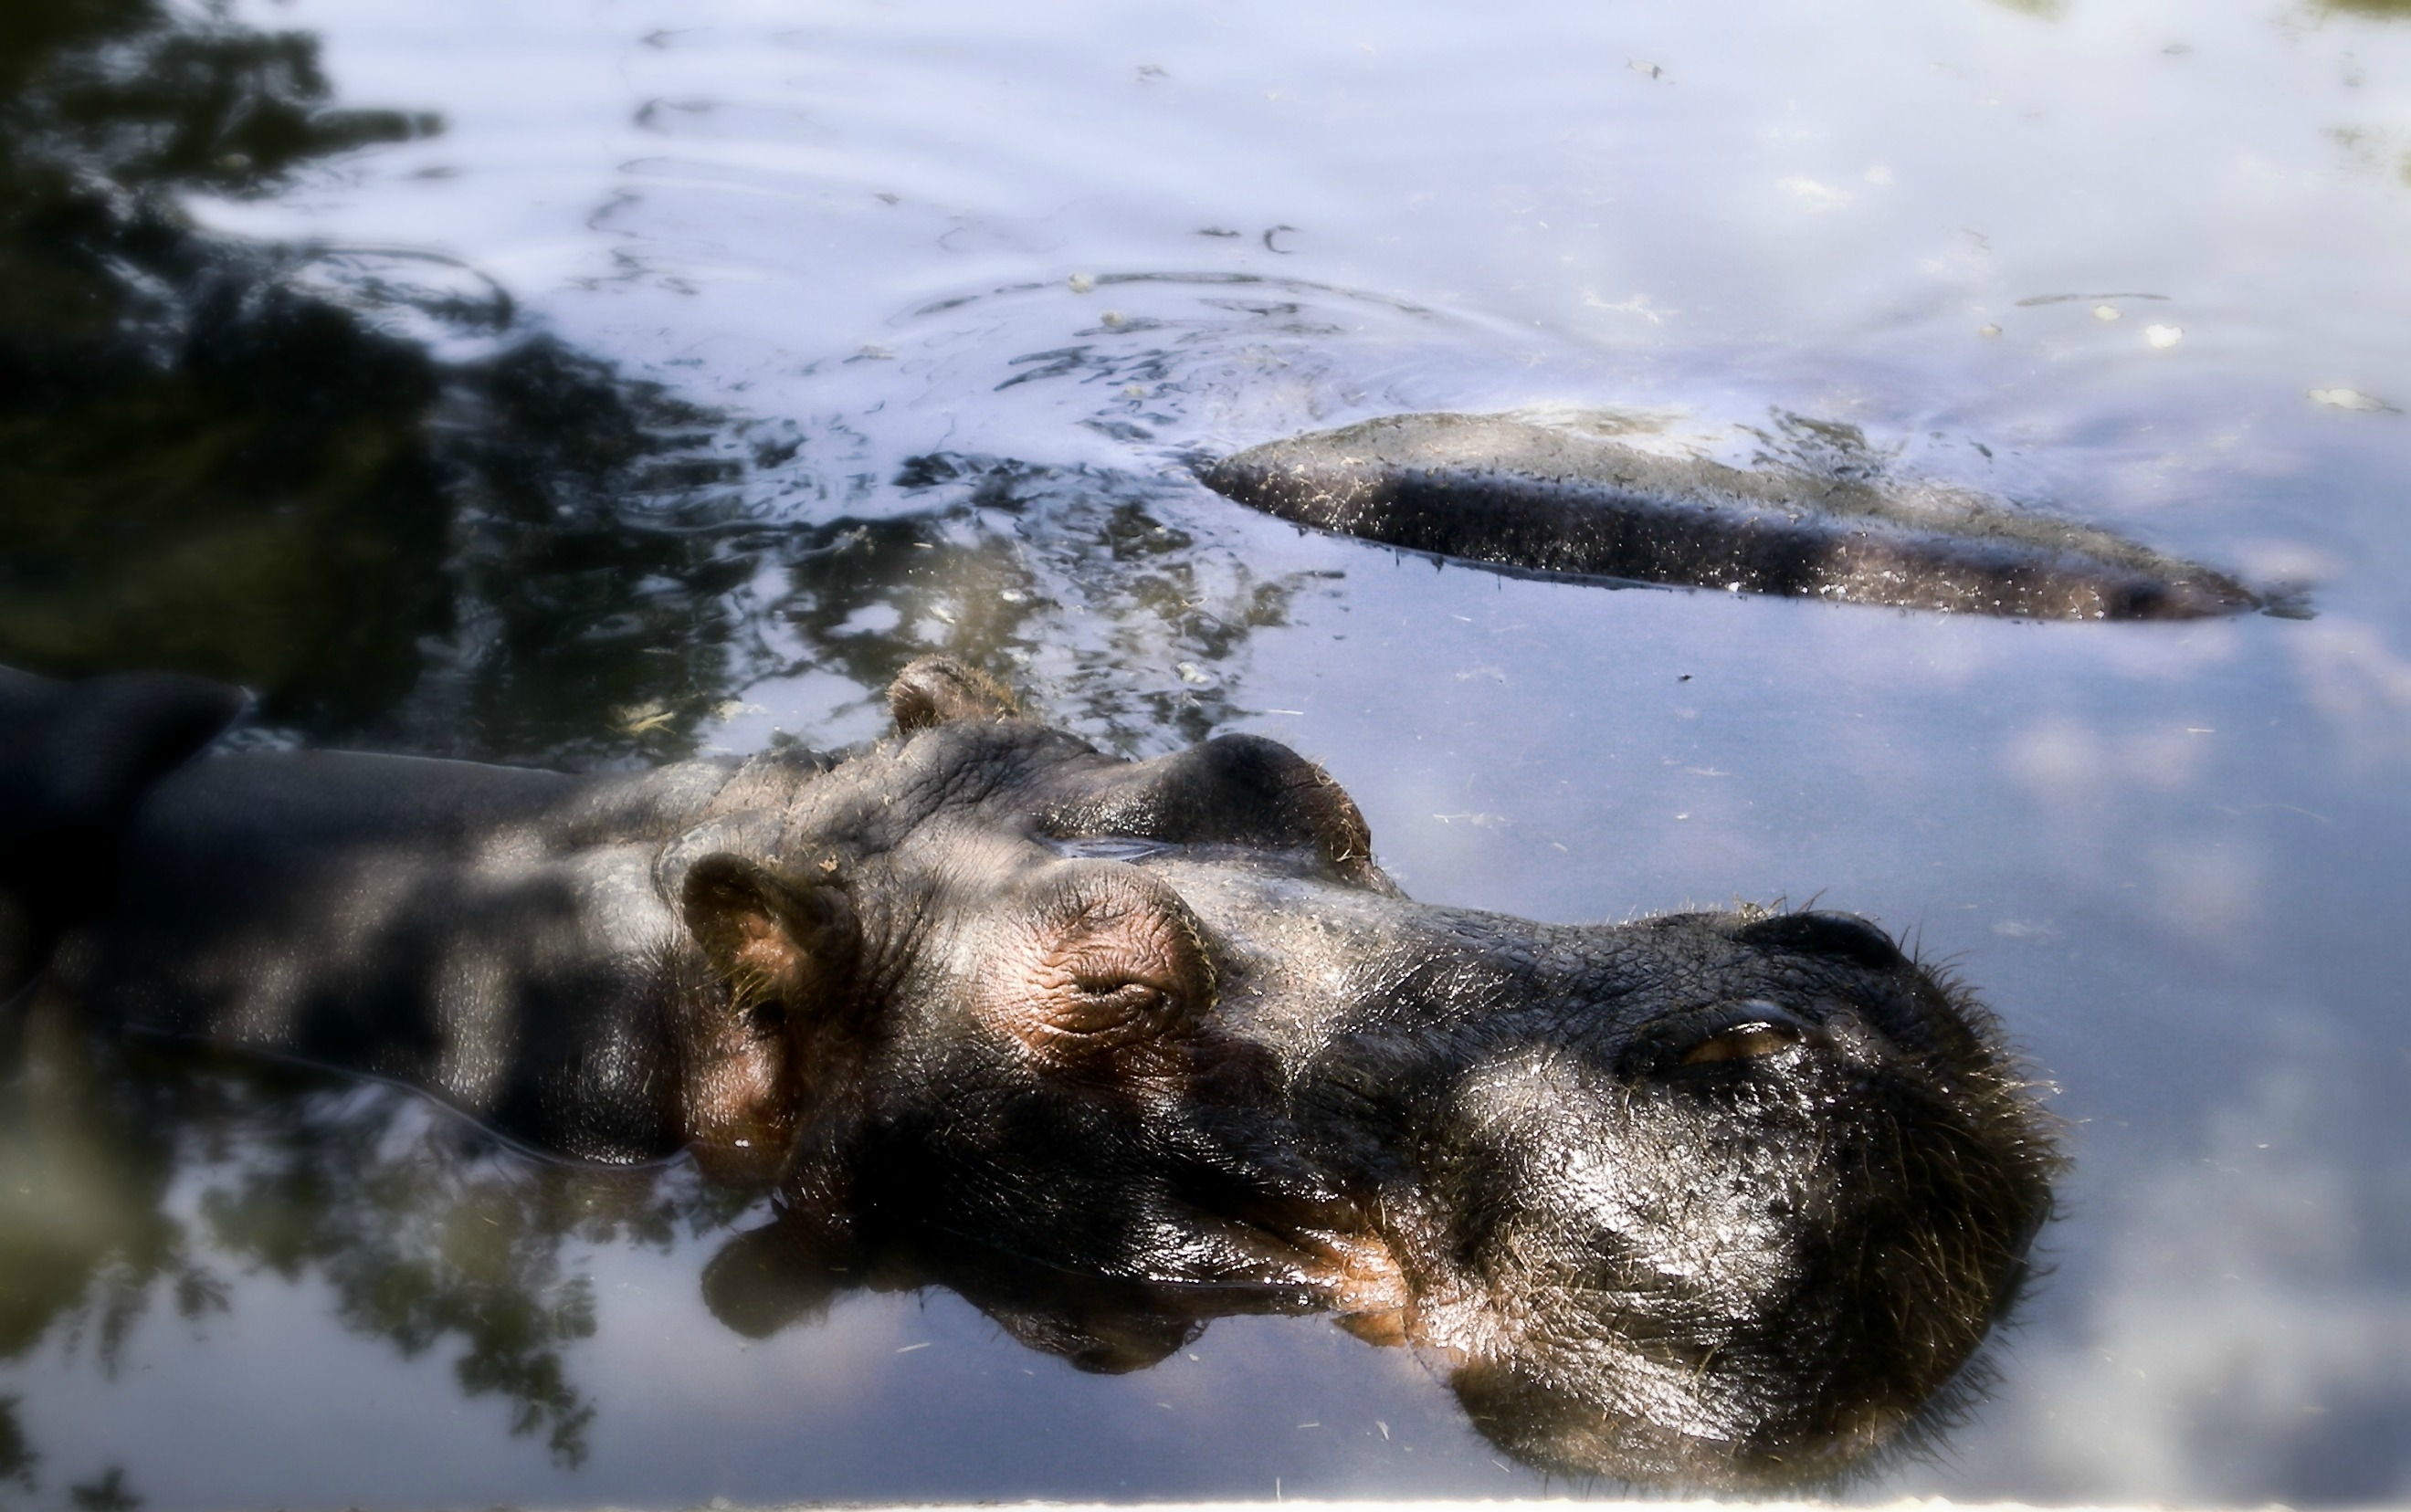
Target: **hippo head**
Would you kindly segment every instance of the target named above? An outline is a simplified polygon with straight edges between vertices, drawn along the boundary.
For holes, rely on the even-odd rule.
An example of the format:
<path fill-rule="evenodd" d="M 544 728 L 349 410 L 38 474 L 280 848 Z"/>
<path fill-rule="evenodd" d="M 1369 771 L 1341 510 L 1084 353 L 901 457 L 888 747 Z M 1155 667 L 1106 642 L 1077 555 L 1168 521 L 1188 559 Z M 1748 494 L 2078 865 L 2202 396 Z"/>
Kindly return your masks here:
<path fill-rule="evenodd" d="M 1357 807 L 1319 767 L 1270 740 L 1227 735 L 1162 760 L 1128 763 L 1018 716 L 1003 691 L 949 662 L 910 667 L 891 693 L 899 734 L 746 821 L 746 845 L 688 854 L 678 887 L 704 953 L 786 1057 L 802 1112 L 779 1124 L 787 1202 L 827 1235 L 951 1234 L 1063 1273 L 1289 1296 L 1337 1312 L 1352 1332 L 1425 1350 L 1493 1441 L 1541 1467 L 1717 1489 L 1832 1478 L 1895 1439 L 1966 1361 L 2016 1291 L 2056 1166 L 2047 1125 L 1985 1012 L 1859 918 L 1837 912 L 1681 913 L 1616 925 L 1562 926 L 1410 902 L 1377 869 Z"/>

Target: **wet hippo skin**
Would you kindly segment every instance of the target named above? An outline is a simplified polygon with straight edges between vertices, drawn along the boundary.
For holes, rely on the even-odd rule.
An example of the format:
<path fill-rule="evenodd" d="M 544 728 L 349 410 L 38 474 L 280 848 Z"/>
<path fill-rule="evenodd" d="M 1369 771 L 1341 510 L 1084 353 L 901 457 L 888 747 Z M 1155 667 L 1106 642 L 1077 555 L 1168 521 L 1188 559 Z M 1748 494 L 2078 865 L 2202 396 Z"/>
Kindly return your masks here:
<path fill-rule="evenodd" d="M 240 1047 L 410 1083 L 533 1149 L 578 1160 L 636 1163 L 687 1151 L 712 1177 L 777 1190 L 776 1254 L 989 1253 L 1041 1277 L 1331 1310 L 1359 1337 L 1425 1349 L 1486 1435 L 1537 1465 L 1708 1488 L 1830 1478 L 1914 1430 L 2014 1297 L 2056 1166 L 2046 1124 L 1988 1013 L 1852 914 L 1746 909 L 1577 927 L 1411 902 L 1381 872 L 1357 807 L 1322 769 L 1270 740 L 1233 734 L 1147 763 L 1118 760 L 1022 715 L 1005 689 L 935 658 L 908 667 L 890 691 L 895 734 L 840 758 L 793 749 L 595 777 L 358 753 L 229 751 L 183 762 L 238 705 L 182 679 L 0 680 L 0 834 L 22 837 L 6 874 L 15 948 L 45 1003 L 138 1031 Z M 758 1234 L 706 1278 L 723 1316 L 783 1316 Z M 98 796 L 55 775 L 94 723 L 129 733 Z M 47 876 L 62 846 L 106 847 L 110 865 Z M 931 1272 L 979 1296 L 958 1258 Z"/>
<path fill-rule="evenodd" d="M 1532 424 L 1509 415 L 1400 414 L 1263 444 L 1200 466 L 1200 480 L 1225 496 L 1300 524 L 1496 568 L 1549 576 L 1613 578 L 1952 612 L 2056 619 L 2184 619 L 2239 613 L 2272 606 L 2234 577 L 2090 527 L 1958 491 L 1818 474 L 1772 463 L 1746 469 L 1635 444 L 1580 427 Z M 2281 596 L 2279 612 L 2300 612 Z"/>

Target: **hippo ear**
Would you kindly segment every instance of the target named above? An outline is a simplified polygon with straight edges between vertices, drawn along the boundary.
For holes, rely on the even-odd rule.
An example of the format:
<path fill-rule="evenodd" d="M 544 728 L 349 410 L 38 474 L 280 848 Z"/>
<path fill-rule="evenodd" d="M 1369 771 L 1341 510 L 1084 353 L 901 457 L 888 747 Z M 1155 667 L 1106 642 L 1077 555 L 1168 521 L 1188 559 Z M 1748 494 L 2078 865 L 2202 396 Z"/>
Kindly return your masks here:
<path fill-rule="evenodd" d="M 955 720 L 996 720 L 1021 718 L 1021 710 L 1013 693 L 996 678 L 945 657 L 931 656 L 919 659 L 907 665 L 889 687 L 887 698 L 899 733 L 903 734 Z"/>
<path fill-rule="evenodd" d="M 716 972 L 743 996 L 776 1001 L 790 1011 L 830 1003 L 851 979 L 858 944 L 857 923 L 842 884 L 839 880 L 801 880 L 783 877 L 742 856 L 723 852 L 703 857 L 689 870 L 681 894 L 685 923 Z"/>

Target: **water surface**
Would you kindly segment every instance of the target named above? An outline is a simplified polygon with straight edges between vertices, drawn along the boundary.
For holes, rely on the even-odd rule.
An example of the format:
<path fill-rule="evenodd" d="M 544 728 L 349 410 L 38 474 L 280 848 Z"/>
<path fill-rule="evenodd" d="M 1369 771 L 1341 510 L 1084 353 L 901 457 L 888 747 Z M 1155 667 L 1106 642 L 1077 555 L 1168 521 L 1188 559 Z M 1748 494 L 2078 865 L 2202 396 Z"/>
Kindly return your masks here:
<path fill-rule="evenodd" d="M 2386 4 L 1619 7 L 805 5 L 314 0 L 203 13 L 62 0 L 9 51 L 7 414 L 0 416 L 0 661 L 63 669 L 181 664 L 260 689 L 262 722 L 245 736 L 592 766 L 876 734 L 879 687 L 912 655 L 943 649 L 1010 676 L 1053 720 L 1132 755 L 1254 730 L 1323 760 L 1367 812 L 1382 862 L 1416 896 L 1570 921 L 1778 896 L 1873 914 L 1975 982 L 2053 1083 L 2077 1162 L 2037 1286 L 1964 1424 L 1852 1494 L 2334 1504 L 2411 1496 L 2411 1065 L 2399 922 L 2411 876 L 2411 11 Z M 1308 1318 L 1224 1318 L 1147 1370 L 1084 1374 L 944 1288 L 847 1291 L 793 1317 L 713 1312 L 705 1266 L 759 1218 L 676 1169 L 636 1179 L 561 1171 L 492 1148 L 400 1093 L 35 1036 L 0 1106 L 0 1503 L 134 1494 L 157 1507 L 826 1499 L 1533 1494 L 1543 1482 L 1488 1447 L 1422 1364 Z M 1800 603 L 1521 582 L 1298 532 L 1203 492 L 1184 459 L 1394 411 L 1554 406 L 1659 414 L 1748 456 L 1980 487 L 2308 593 L 2316 618 L 2103 627 L 1990 622 Z"/>

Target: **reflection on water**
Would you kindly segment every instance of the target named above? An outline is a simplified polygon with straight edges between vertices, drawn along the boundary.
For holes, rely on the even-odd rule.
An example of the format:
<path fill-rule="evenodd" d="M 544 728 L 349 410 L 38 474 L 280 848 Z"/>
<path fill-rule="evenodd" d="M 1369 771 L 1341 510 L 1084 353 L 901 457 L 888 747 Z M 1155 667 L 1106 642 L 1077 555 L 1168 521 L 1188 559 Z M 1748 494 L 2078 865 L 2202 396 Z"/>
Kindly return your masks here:
<path fill-rule="evenodd" d="M 393 1089 L 346 1086 L 327 1076 L 243 1066 L 210 1070 L 81 1033 L 37 1012 L 5 1072 L 8 1097 L 0 1128 L 0 1354 L 15 1359 L 51 1340 L 115 1375 L 136 1326 L 156 1307 L 200 1326 L 230 1308 L 228 1269 L 323 1281 L 343 1327 L 386 1342 L 404 1357 L 440 1351 L 465 1396 L 504 1398 L 512 1434 L 539 1436 L 564 1466 L 584 1461 L 594 1411 L 572 1380 L 565 1352 L 595 1330 L 591 1280 L 563 1270 L 563 1240 L 660 1247 L 725 1226 L 749 1201 L 675 1172 L 592 1171 L 530 1162 Z M 31 1489 L 36 1453 L 11 1421 L 12 1470 Z"/>
<path fill-rule="evenodd" d="M 2084 1303 L 2092 1324 L 2090 1347 L 2042 1349 L 2032 1363 L 2061 1418 L 2034 1424 L 2047 1494 L 2171 1495 L 2190 1500 L 2290 1497 L 2331 1504 L 2370 1504 L 2400 1496 L 2403 1468 L 2400 1425 L 2411 1418 L 2411 1150 L 2398 1109 L 2411 1089 L 2411 1056 L 2372 1056 L 2325 1026 L 2275 1038 L 2242 1101 L 2203 1116 L 2198 1147 L 2144 1173 L 2116 1228 L 2105 1287 Z M 2115 1396 L 2133 1428 L 2114 1446 L 2071 1429 Z"/>
<path fill-rule="evenodd" d="M 436 130 L 433 117 L 329 109 L 313 37 L 187 17 L 162 6 L 53 1 L 26 8 L 38 24 L 14 34 L 0 171 L 9 211 L 0 241 L 8 301 L 0 311 L 0 489 L 32 506 L 0 515 L 0 659 L 70 672 L 152 662 L 237 679 L 259 690 L 270 717 L 320 732 L 355 731 L 389 718 L 433 667 L 456 681 L 454 718 L 499 707 L 490 749 L 559 737 L 537 690 L 574 685 L 580 699 L 685 697 L 696 665 L 712 669 L 728 627 L 704 610 L 729 577 L 710 548 L 677 533 L 712 511 L 710 487 L 743 469 L 742 453 L 708 415 L 515 325 L 508 296 L 444 258 L 408 250 L 257 246 L 199 233 L 183 218 L 173 190 L 264 195 L 315 159 Z M 429 338 L 484 348 L 472 360 L 440 361 Z"/>
<path fill-rule="evenodd" d="M 1240 565 L 1198 560 L 1188 538 L 1148 517 L 1143 480 L 947 454 L 903 458 L 892 481 L 923 523 L 763 520 L 753 501 L 809 493 L 843 504 L 887 477 L 824 478 L 796 461 L 796 435 L 683 403 L 525 325 L 504 290 L 454 260 L 411 248 L 247 243 L 194 230 L 177 215 L 169 188 L 262 194 L 310 159 L 436 130 L 432 117 L 329 109 L 311 37 L 190 22 L 163 9 L 57 6 L 57 23 L 10 66 L 32 80 L 8 111 L 10 310 L 0 323 L 0 359 L 9 367 L 0 489 L 46 505 L 0 516 L 0 661 L 65 673 L 155 664 L 239 680 L 259 691 L 269 719 L 300 732 L 436 750 L 576 762 L 691 753 L 701 727 L 744 707 L 732 691 L 814 665 L 875 689 L 920 649 L 1040 668 L 1119 747 L 1159 747 L 1202 736 L 1230 711 L 1220 678 L 1209 672 L 1304 585 L 1258 581 Z M 1090 371 L 1084 347 L 1016 360 L 1020 381 Z M 1084 692 L 1106 666 L 1160 669 L 1155 685 Z M 1103 640 L 1060 633 L 1066 613 L 1118 625 Z M 1145 358 L 1094 371 L 1135 382 L 1151 370 Z"/>
<path fill-rule="evenodd" d="M 503 30 L 443 3 L 207 13 L 133 0 L 17 4 L 0 68 L 0 662 L 66 671 L 173 664 L 249 683 L 281 732 L 348 744 L 591 765 L 874 734 L 877 689 L 911 656 L 939 649 L 1009 674 L 1084 736 L 1139 754 L 1239 727 L 1292 739 L 1338 770 L 1418 894 L 1557 918 L 1819 889 L 1956 956 L 2068 1091 L 2080 1184 L 2046 1282 L 1944 1462 L 1896 1469 L 1874 1492 L 2320 1503 L 2403 1496 L 2406 1260 L 2396 931 L 2411 720 L 2399 350 L 2404 4 L 2318 0 L 2272 14 L 2001 0 L 1901 18 L 1863 7 L 1718 23 L 1569 7 L 1471 30 L 1345 7 L 1147 22 L 1079 6 L 1008 22 L 971 7 L 652 7 Z M 674 1169 L 628 1179 L 541 1166 L 381 1090 L 181 1061 L 38 1030 L 0 1098 L 0 1505 L 344 1503 L 371 1477 L 403 1503 L 1032 1494 L 1489 1493 L 1542 1484 L 1496 1460 L 1428 1374 L 1311 1325 L 902 1255 L 851 1279 L 802 1265 L 767 1214 Z M 2192 558 L 2323 580 L 2320 621 L 2113 638 L 1477 580 L 1234 515 L 1186 481 L 1183 458 L 1387 412 L 1627 404 L 1779 452 L 1838 437 L 1905 477 L 2055 504 Z"/>
<path fill-rule="evenodd" d="M 7 512 L 0 560 L 7 562 L 5 646 L 16 657 L 105 663 L 153 651 L 179 622 L 209 640 L 201 659 L 284 686 L 296 676 L 289 643 L 333 650 L 317 681 L 392 686 L 392 643 L 425 632 L 433 610 L 419 586 L 441 560 L 442 531 L 361 521 L 424 479 L 425 461 L 396 443 L 431 398 L 421 357 L 366 339 L 350 320 L 226 275 L 183 225 L 167 191 L 181 184 L 261 194 L 306 159 L 431 128 L 432 122 L 387 112 L 321 111 L 328 92 L 308 36 L 172 21 L 155 6 L 54 3 L 24 7 L 0 64 L 7 84 L 0 174 L 7 210 L 0 245 L 7 294 L 0 313 L 0 388 L 7 396 L 4 486 L 11 499 L 43 503 Z M 329 477 L 351 498 L 324 499 Z M 255 603 L 290 601 L 285 617 Z M 346 556 L 368 569 L 343 574 Z"/>

